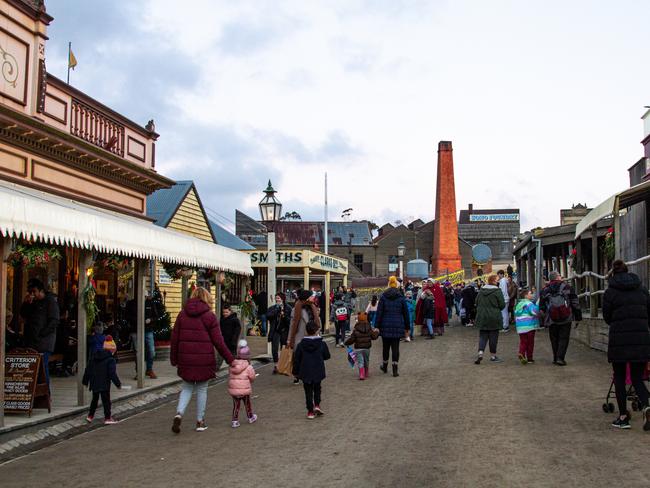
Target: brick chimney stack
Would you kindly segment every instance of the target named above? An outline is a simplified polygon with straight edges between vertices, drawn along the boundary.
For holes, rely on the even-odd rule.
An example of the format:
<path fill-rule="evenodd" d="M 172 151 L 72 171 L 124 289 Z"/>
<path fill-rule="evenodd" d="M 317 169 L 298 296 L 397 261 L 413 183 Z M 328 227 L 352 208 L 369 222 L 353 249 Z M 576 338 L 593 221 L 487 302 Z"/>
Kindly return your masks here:
<path fill-rule="evenodd" d="M 437 275 L 459 271 L 462 267 L 458 239 L 458 225 L 456 213 L 455 184 L 454 177 L 452 141 L 440 141 L 438 147 L 435 226 L 434 233 L 432 264 L 432 274 Z"/>

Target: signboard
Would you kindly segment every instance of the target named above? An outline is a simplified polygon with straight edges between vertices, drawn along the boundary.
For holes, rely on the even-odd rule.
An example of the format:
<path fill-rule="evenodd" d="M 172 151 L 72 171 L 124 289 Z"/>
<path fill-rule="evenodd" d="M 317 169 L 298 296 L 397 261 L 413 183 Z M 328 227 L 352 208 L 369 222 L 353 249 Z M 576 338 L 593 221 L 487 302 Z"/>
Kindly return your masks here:
<path fill-rule="evenodd" d="M 279 268 L 301 268 L 308 267 L 315 270 L 326 271 L 342 274 L 348 274 L 348 264 L 347 260 L 309 250 L 278 250 L 276 253 L 276 266 Z M 268 267 L 268 251 L 254 250 L 256 251 L 248 251 L 251 259 L 251 267 Z"/>
<path fill-rule="evenodd" d="M 303 261 L 303 251 L 280 251 L 276 251 L 276 266 L 281 267 L 304 267 L 305 265 Z M 266 267 L 268 264 L 268 251 L 254 251 L 250 253 L 252 267 Z"/>
<path fill-rule="evenodd" d="M 14 412 L 31 413 L 33 406 L 35 393 L 38 380 L 38 374 L 41 361 L 41 354 L 6 354 L 5 363 L 4 408 L 6 412 Z"/>
<path fill-rule="evenodd" d="M 469 214 L 469 222 L 500 222 L 515 221 L 519 221 L 519 214 Z"/>
<path fill-rule="evenodd" d="M 163 266 L 159 266 L 161 267 L 158 267 L 158 284 L 165 285 L 167 285 L 172 284 L 172 280 L 171 276 L 167 273 Z"/>
<path fill-rule="evenodd" d="M 309 264 L 311 268 L 343 274 L 347 274 L 348 270 L 347 261 L 333 256 L 312 252 L 309 252 L 311 256 Z"/>

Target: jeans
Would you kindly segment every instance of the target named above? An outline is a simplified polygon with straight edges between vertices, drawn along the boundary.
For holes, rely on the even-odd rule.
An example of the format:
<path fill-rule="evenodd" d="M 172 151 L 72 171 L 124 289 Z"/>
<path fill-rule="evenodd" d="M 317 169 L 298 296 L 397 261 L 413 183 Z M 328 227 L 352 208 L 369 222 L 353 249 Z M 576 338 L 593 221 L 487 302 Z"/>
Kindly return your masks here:
<path fill-rule="evenodd" d="M 450 322 L 453 316 L 453 308 L 451 307 L 447 307 L 448 322 L 449 320 Z"/>
<path fill-rule="evenodd" d="M 354 349 L 356 355 L 357 361 L 357 365 L 359 369 L 366 368 L 370 367 L 369 366 L 369 359 L 370 349 Z"/>
<path fill-rule="evenodd" d="M 267 318 L 266 314 L 261 314 L 257 316 L 260 319 L 261 323 L 260 327 L 262 336 L 266 336 L 267 332 Z"/>
<path fill-rule="evenodd" d="M 200 382 L 191 382 L 183 381 L 177 408 L 177 413 L 182 416 L 183 416 L 192 396 L 193 392 L 196 391 L 197 415 L 197 420 L 200 421 L 204 420 L 207 401 L 207 395 L 208 381 Z"/>
<path fill-rule="evenodd" d="M 560 360 L 564 361 L 566 353 L 568 348 L 571 330 L 571 322 L 563 324 L 551 324 L 549 327 L 549 337 L 551 342 L 553 354 L 553 360 L 556 361 Z"/>
<path fill-rule="evenodd" d="M 376 313 L 378 312 L 374 311 L 370 311 L 369 313 L 368 311 L 368 320 L 370 324 L 370 325 L 374 327 L 375 323 Z"/>
<path fill-rule="evenodd" d="M 499 335 L 499 330 L 479 330 L 479 346 L 478 348 L 480 353 L 484 352 L 487 345 L 489 341 L 489 350 L 492 355 L 496 355 Z"/>
<path fill-rule="evenodd" d="M 455 299 L 454 301 L 454 305 L 457 317 L 458 316 L 460 316 L 460 301 L 459 299 Z"/>
<path fill-rule="evenodd" d="M 101 398 L 104 414 L 105 419 L 111 419 L 111 406 L 110 391 L 103 391 L 101 392 L 93 392 L 90 406 L 88 416 L 90 417 L 94 417 L 98 404 L 99 398 Z"/>
<path fill-rule="evenodd" d="M 51 354 L 50 352 L 44 352 L 40 354 L 42 354 L 42 358 L 44 369 L 46 381 L 47 386 L 48 384 L 48 390 L 50 385 L 49 363 L 49 358 Z"/>
<path fill-rule="evenodd" d="M 410 336 L 411 340 L 414 340 L 415 336 L 414 337 L 415 327 L 414 320 L 411 316 L 410 321 L 409 327 L 410 329 Z"/>
<path fill-rule="evenodd" d="M 315 406 L 320 406 L 321 400 L 321 381 L 316 383 L 311 383 L 309 384 L 303 383 L 306 401 L 306 407 L 309 412 L 313 412 Z"/>
<path fill-rule="evenodd" d="M 382 337 L 382 357 L 385 364 L 389 361 L 389 352 L 392 353 L 392 362 L 396 364 L 399 360 L 399 352 L 400 338 L 388 338 Z"/>
<path fill-rule="evenodd" d="M 433 336 L 434 331 L 433 330 L 433 319 L 428 318 L 427 320 L 426 318 L 426 325 L 430 336 Z"/>
<path fill-rule="evenodd" d="M 523 356 L 528 360 L 533 360 L 534 345 L 535 339 L 535 332 L 533 329 L 532 331 L 520 334 L 519 335 L 520 344 L 519 345 L 519 355 Z"/>
<path fill-rule="evenodd" d="M 240 406 L 242 401 L 244 402 L 248 420 L 253 416 L 253 412 L 252 407 L 250 395 L 247 395 L 242 397 L 232 397 L 233 401 L 233 405 L 232 420 L 235 421 L 239 419 Z"/>
<path fill-rule="evenodd" d="M 281 346 L 286 346 L 287 342 L 287 333 L 280 333 L 276 331 L 272 334 L 271 343 L 273 362 L 277 363 L 279 359 L 279 351 Z"/>
<path fill-rule="evenodd" d="M 339 341 L 342 344 L 345 340 L 346 321 L 342 321 L 336 320 L 335 325 L 335 341 L 338 345 Z"/>
<path fill-rule="evenodd" d="M 642 378 L 647 363 L 639 363 L 613 362 L 612 366 L 614 374 L 614 380 L 616 393 L 616 397 L 620 415 L 625 415 L 627 412 L 627 391 L 626 386 L 627 366 L 629 363 L 631 382 L 635 392 L 638 397 L 640 406 L 639 410 L 648 405 L 648 391 Z"/>
<path fill-rule="evenodd" d="M 155 357 L 155 344 L 154 335 L 153 331 L 146 331 L 144 336 L 145 342 L 145 353 L 146 371 L 152 371 Z M 131 333 L 130 335 L 133 348 L 137 355 L 137 346 L 138 342 L 136 333 Z M 136 372 L 137 370 L 137 359 L 136 361 Z"/>

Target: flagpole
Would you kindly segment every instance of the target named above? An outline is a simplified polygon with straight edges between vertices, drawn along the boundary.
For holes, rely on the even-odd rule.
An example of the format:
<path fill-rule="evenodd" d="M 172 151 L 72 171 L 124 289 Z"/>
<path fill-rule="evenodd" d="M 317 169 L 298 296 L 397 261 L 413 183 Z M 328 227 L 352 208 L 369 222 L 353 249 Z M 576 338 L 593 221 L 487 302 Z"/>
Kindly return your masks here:
<path fill-rule="evenodd" d="M 70 74 L 70 62 L 71 46 L 71 42 L 69 42 L 68 62 L 67 75 L 67 84 L 69 84 Z"/>

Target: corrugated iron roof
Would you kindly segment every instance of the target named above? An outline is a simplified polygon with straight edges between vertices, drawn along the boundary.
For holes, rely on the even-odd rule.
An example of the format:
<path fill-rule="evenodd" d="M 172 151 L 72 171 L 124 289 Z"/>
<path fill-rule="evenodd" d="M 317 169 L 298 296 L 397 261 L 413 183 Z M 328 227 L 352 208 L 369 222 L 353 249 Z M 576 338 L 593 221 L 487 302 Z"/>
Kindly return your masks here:
<path fill-rule="evenodd" d="M 193 186 L 193 181 L 187 180 L 185 181 L 178 181 L 175 185 L 170 188 L 157 190 L 147 197 L 147 216 L 155 219 L 155 224 L 166 228 L 182 202 Z"/>
<path fill-rule="evenodd" d="M 237 250 L 250 250 L 255 249 L 253 246 L 231 233 L 226 229 L 209 219 L 209 224 L 216 239 L 216 243 L 229 248 Z"/>

